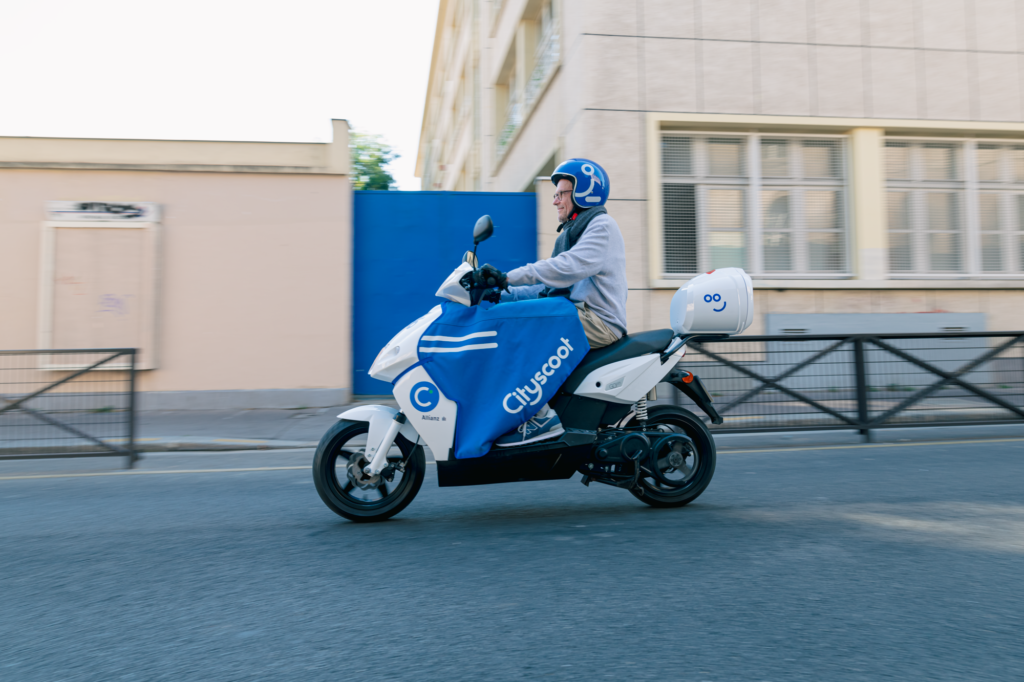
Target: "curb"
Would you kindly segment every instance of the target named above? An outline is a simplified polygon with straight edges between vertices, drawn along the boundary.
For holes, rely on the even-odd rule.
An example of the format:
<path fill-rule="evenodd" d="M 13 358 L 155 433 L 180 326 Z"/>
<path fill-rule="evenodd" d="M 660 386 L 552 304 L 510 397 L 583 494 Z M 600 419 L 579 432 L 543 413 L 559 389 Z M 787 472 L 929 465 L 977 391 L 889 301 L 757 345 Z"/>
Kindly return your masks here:
<path fill-rule="evenodd" d="M 235 451 L 316 448 L 318 441 L 300 441 L 263 439 L 201 438 L 167 438 L 143 438 L 136 440 L 136 451 L 141 452 L 217 451 Z"/>
<path fill-rule="evenodd" d="M 140 453 L 151 452 L 199 452 L 298 449 L 315 448 L 319 443 L 315 441 L 291 441 L 287 440 L 177 437 L 154 437 L 136 439 L 136 451 Z M 25 443 L 24 445 L 8 444 L 0 448 L 0 458 L 33 455 L 80 453 L 109 454 L 109 451 L 94 445 L 64 446 L 42 446 Z M 109 439 L 111 445 L 123 445 L 124 439 Z"/>

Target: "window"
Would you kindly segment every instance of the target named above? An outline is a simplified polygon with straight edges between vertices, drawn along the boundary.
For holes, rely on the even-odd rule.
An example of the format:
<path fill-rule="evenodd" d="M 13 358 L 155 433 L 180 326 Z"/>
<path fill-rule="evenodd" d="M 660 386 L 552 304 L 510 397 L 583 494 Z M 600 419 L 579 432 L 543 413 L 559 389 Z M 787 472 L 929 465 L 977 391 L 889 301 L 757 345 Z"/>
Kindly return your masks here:
<path fill-rule="evenodd" d="M 494 86 L 497 135 L 495 139 L 495 158 L 500 162 L 531 114 L 552 79 L 560 63 L 561 45 L 557 8 L 551 0 L 541 2 L 529 3 L 518 24 L 516 39 L 512 41 Z"/>
<path fill-rule="evenodd" d="M 978 219 L 980 270 L 984 273 L 1024 273 L 1024 146 L 979 143 L 976 150 L 978 190 Z"/>
<path fill-rule="evenodd" d="M 841 138 L 744 135 L 706 135 L 666 133 L 662 139 L 664 269 L 667 275 L 685 276 L 719 267 L 740 266 L 755 276 L 782 277 L 806 275 L 829 276 L 843 275 L 847 272 L 844 144 Z"/>
<path fill-rule="evenodd" d="M 1024 145 L 983 142 L 912 140 L 891 139 L 886 142 L 886 158 L 889 252 L 889 271 L 892 276 L 955 275 L 1015 275 L 1024 271 Z"/>
<path fill-rule="evenodd" d="M 889 241 L 889 269 L 891 273 L 947 274 L 963 272 L 965 267 L 962 218 L 965 183 L 961 171 L 962 144 L 946 142 L 887 141 L 885 150 Z"/>

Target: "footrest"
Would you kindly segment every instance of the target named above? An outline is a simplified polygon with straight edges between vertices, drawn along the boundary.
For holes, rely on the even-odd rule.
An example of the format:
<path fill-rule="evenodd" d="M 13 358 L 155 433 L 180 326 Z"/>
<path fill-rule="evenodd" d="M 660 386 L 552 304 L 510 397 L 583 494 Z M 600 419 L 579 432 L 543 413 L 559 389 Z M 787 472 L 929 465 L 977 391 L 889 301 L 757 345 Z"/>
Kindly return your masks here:
<path fill-rule="evenodd" d="M 596 442 L 598 432 L 589 430 L 574 428 L 567 428 L 559 437 L 519 446 L 493 447 L 484 458 L 507 458 L 530 454 L 536 454 L 562 450 L 575 447 L 587 445 Z"/>

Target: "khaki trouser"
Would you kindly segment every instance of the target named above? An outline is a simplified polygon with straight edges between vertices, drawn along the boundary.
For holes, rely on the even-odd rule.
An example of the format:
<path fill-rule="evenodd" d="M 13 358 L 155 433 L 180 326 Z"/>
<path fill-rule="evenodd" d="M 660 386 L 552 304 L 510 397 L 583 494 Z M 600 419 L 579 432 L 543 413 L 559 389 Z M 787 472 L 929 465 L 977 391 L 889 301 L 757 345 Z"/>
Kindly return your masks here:
<path fill-rule="evenodd" d="M 621 337 L 614 331 L 583 302 L 576 302 L 575 305 L 578 310 L 579 318 L 582 324 L 591 349 L 597 349 L 610 345 Z"/>

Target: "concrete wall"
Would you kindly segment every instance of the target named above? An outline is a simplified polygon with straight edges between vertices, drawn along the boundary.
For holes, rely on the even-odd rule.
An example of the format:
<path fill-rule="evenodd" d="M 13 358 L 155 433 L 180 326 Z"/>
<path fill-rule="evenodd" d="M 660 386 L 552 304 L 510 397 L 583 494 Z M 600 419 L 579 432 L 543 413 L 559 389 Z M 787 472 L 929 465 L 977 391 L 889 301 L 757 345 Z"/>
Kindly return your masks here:
<path fill-rule="evenodd" d="M 866 117 L 945 120 L 1022 121 L 1019 51 L 1024 19 L 1015 0 L 927 0 L 636 0 L 564 0 L 567 37 L 578 36 L 596 49 L 587 49 L 590 70 L 599 86 L 584 106 L 604 106 L 597 100 L 615 98 L 617 110 L 644 109 L 660 111 Z"/>
<path fill-rule="evenodd" d="M 488 109 L 497 75 L 513 47 L 522 22 L 538 5 L 537 0 L 504 0 L 497 18 L 486 0 L 465 0 L 478 6 L 482 20 L 474 27 L 483 82 L 483 121 L 476 143 L 481 151 L 484 190 L 519 191 L 554 153 L 557 162 L 577 155 L 598 160 L 610 174 L 612 194 L 607 207 L 619 224 L 627 246 L 628 322 L 631 331 L 668 326 L 669 301 L 679 283 L 660 279 L 660 168 L 657 157 L 662 129 L 844 135 L 850 163 L 848 175 L 850 279 L 829 281 L 800 278 L 756 279 L 754 334 L 764 332 L 764 316 L 776 308 L 806 313 L 809 305 L 821 312 L 986 312 L 989 330 L 1024 329 L 1024 280 L 1016 276 L 997 278 L 975 273 L 956 279 L 892 280 L 884 267 L 888 252 L 883 155 L 885 135 L 1023 140 L 1024 6 L 1017 0 L 679 0 L 557 0 L 561 46 L 558 69 L 499 159 L 494 154 L 497 117 Z M 431 73 L 436 87 L 448 76 L 443 52 L 436 51 Z M 549 255 L 544 218 L 538 221 L 538 257 Z M 424 140 L 443 138 L 446 133 L 424 116 Z M 538 205 L 542 217 L 547 203 L 541 188 Z"/>
<path fill-rule="evenodd" d="M 232 154 L 207 150 L 192 157 L 182 152 L 173 160 L 189 169 L 175 172 L 115 168 L 136 159 L 143 163 L 159 158 L 148 141 L 132 150 L 130 141 L 110 141 L 104 170 L 70 169 L 85 156 L 68 153 L 48 161 L 63 168 L 40 167 L 38 150 L 26 141 L 0 148 L 0 313 L 0 348 L 35 348 L 39 302 L 40 234 L 47 200 L 146 201 L 161 204 L 157 322 L 158 368 L 138 373 L 143 407 L 286 407 L 342 404 L 351 396 L 351 297 L 352 193 L 347 171 L 347 124 L 336 125 L 336 143 L 345 153 L 332 164 L 331 145 L 285 145 L 278 149 L 241 149 Z M 226 161 L 218 172 L 197 172 L 194 166 Z M 291 172 L 282 168 L 303 160 L 311 164 Z M 14 156 L 15 148 L 37 151 Z"/>

